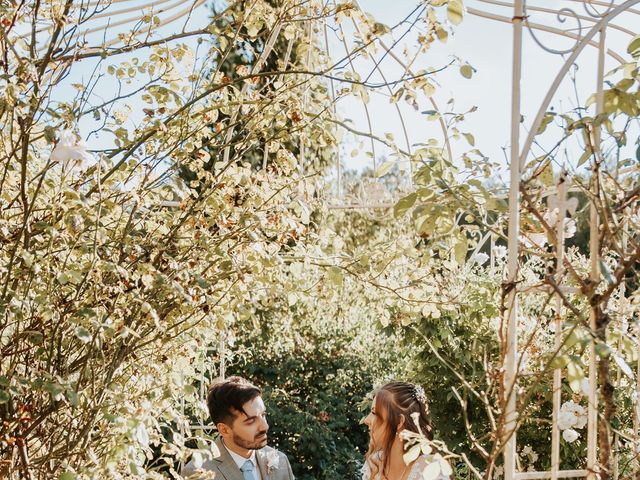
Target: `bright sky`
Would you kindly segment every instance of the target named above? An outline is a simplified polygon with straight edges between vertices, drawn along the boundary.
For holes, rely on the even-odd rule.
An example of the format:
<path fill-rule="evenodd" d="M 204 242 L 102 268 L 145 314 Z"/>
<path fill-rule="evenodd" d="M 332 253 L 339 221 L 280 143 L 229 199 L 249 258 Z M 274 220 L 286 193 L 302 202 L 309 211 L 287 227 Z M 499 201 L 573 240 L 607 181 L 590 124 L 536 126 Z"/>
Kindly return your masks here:
<path fill-rule="evenodd" d="M 455 111 L 463 112 L 475 105 L 479 109 L 467 117 L 463 130 L 474 134 L 478 148 L 492 159 L 504 159 L 504 148 L 508 149 L 510 138 L 511 86 L 512 66 L 512 24 L 497 22 L 468 13 L 445 45 L 437 45 L 417 62 L 416 70 L 429 66 L 436 67 L 444 64 L 454 56 L 470 63 L 476 71 L 471 80 L 463 78 L 456 67 L 438 77 L 440 85 L 435 97 L 442 110 L 450 98 L 455 98 Z M 532 123 L 536 113 L 564 60 L 562 56 L 546 52 L 533 41 L 529 32 L 525 30 L 523 52 L 522 109 L 526 128 Z M 372 13 L 381 22 L 391 26 L 401 20 L 417 3 L 413 0 L 362 0 L 361 5 Z M 588 46 L 580 57 L 576 88 L 580 102 L 584 103 L 596 88 L 597 49 Z M 397 141 L 403 137 L 397 114 L 386 99 L 372 98 L 370 108 L 374 131 L 380 134 L 391 131 Z M 436 123 L 425 121 L 425 117 L 407 107 L 402 109 L 412 143 L 425 142 L 429 137 L 441 138 Z M 552 103 L 559 110 L 566 110 L 576 106 L 576 97 L 571 81 L 565 81 Z M 482 0 L 465 0 L 467 8 L 491 12 L 510 18 L 514 9 L 492 5 Z M 574 20 L 558 23 L 555 16 L 531 11 L 530 21 L 564 29 L 577 26 Z M 581 4 L 570 0 L 541 0 L 527 4 L 553 8 L 572 7 L 580 15 L 587 16 Z M 625 53 L 627 45 L 633 37 L 617 31 L 608 34 L 607 44 L 617 52 Z M 538 37 L 553 49 L 568 49 L 574 41 L 541 32 Z M 354 102 L 343 106 L 341 111 L 353 117 L 356 124 L 366 126 L 363 108 Z M 383 64 L 384 72 L 402 73 L 393 60 L 387 59 Z M 618 23 L 632 28 L 638 16 L 619 17 Z M 361 166 L 372 162 L 363 155 L 351 160 L 353 165 Z M 413 40 L 409 34 L 399 45 L 397 50 L 400 54 L 404 45 L 413 46 Z M 607 57 L 606 72 L 619 64 L 614 59 Z M 583 20 L 584 33 L 591 24 Z M 454 157 L 461 147 L 469 148 L 463 144 L 454 149 Z M 391 73 L 386 78 L 398 78 Z"/>

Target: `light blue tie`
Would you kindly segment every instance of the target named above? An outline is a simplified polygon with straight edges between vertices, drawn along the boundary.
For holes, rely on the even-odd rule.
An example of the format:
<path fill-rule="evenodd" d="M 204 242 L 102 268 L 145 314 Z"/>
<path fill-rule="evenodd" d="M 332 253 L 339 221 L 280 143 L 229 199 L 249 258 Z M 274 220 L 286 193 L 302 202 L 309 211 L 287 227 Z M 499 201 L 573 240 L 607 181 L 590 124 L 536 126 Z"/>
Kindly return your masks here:
<path fill-rule="evenodd" d="M 255 469 L 253 462 L 251 460 L 247 460 L 242 466 L 240 470 L 242 471 L 244 480 L 256 480 L 255 477 L 254 473 L 253 473 Z"/>

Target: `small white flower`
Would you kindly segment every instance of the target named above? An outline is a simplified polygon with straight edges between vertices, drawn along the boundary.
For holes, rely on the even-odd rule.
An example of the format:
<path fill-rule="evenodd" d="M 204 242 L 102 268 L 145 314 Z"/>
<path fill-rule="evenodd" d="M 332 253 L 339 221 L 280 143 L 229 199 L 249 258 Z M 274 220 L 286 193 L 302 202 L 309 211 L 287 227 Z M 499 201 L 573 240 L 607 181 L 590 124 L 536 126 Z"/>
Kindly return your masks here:
<path fill-rule="evenodd" d="M 571 238 L 575 235 L 576 231 L 576 222 L 575 220 L 566 218 L 564 222 L 564 229 L 565 229 L 564 233 L 565 239 L 567 238 Z"/>
<path fill-rule="evenodd" d="M 501 465 L 500 465 L 496 467 L 493 474 L 493 479 L 496 480 L 502 478 L 504 475 L 504 467 Z"/>
<path fill-rule="evenodd" d="M 545 232 L 535 233 L 527 233 L 525 236 L 521 237 L 521 240 L 524 245 L 530 248 L 536 246 L 534 247 L 543 248 L 548 242 L 548 238 Z"/>
<path fill-rule="evenodd" d="M 51 160 L 59 163 L 63 165 L 64 170 L 75 167 L 82 168 L 89 162 L 94 160 L 94 157 L 87 151 L 85 143 L 81 140 L 70 130 L 65 130 L 60 133 L 59 139 L 51 154 Z"/>
<path fill-rule="evenodd" d="M 527 445 L 521 450 L 522 455 L 530 455 L 533 451 L 531 446 Z"/>
<path fill-rule="evenodd" d="M 479 252 L 473 256 L 471 260 L 479 265 L 483 265 L 489 260 L 489 256 L 483 252 Z"/>
<path fill-rule="evenodd" d="M 543 218 L 550 227 L 555 227 L 558 221 L 558 213 L 559 213 L 557 208 L 553 208 L 553 209 L 548 210 L 543 214 Z"/>
<path fill-rule="evenodd" d="M 575 424 L 577 419 L 574 413 L 569 411 L 560 411 L 558 415 L 558 427 L 561 430 L 566 430 L 572 428 Z"/>
<path fill-rule="evenodd" d="M 498 260 L 506 257 L 507 255 L 507 249 L 505 246 L 497 245 L 499 246 L 494 246 L 492 252 L 495 259 Z"/>
<path fill-rule="evenodd" d="M 576 418 L 575 428 L 580 429 L 584 427 L 587 423 L 587 410 L 582 406 L 577 404 L 573 403 L 572 407 L 572 411 Z"/>
<path fill-rule="evenodd" d="M 266 461 L 267 469 L 267 473 L 271 473 L 278 468 L 280 459 L 277 450 L 271 450 L 267 452 L 260 452 L 260 456 Z"/>
<path fill-rule="evenodd" d="M 587 413 L 584 407 L 572 401 L 567 401 L 561 406 L 558 418 L 558 425 L 561 430 L 576 428 L 579 429 L 583 428 L 587 422 Z"/>
<path fill-rule="evenodd" d="M 575 441 L 579 438 L 579 433 L 572 429 L 567 429 L 565 430 L 564 430 L 562 435 L 564 440 L 569 443 L 573 443 Z"/>

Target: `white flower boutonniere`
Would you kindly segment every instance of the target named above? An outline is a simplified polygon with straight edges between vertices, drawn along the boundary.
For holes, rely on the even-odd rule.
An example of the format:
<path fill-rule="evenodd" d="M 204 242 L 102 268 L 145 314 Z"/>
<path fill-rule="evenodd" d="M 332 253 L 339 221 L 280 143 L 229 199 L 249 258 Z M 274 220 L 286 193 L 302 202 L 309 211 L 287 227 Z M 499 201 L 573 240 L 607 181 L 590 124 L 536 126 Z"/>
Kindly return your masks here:
<path fill-rule="evenodd" d="M 274 450 L 270 450 L 269 452 L 259 452 L 262 460 L 266 462 L 267 473 L 270 474 L 274 471 L 279 467 L 279 462 L 280 460 L 278 452 Z"/>

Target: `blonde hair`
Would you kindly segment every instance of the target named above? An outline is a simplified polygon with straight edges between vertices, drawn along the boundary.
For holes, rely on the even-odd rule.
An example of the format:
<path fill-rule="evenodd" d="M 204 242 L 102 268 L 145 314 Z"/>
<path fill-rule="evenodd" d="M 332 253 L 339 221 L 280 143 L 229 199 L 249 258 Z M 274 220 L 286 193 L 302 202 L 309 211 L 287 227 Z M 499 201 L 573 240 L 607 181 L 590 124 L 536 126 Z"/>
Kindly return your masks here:
<path fill-rule="evenodd" d="M 403 429 L 416 433 L 422 432 L 430 441 L 433 437 L 433 430 L 429 416 L 428 405 L 422 388 L 414 384 L 407 382 L 392 381 L 382 386 L 374 392 L 377 409 L 382 419 L 382 412 L 386 413 L 382 445 L 374 445 L 373 440 L 370 440 L 369 448 L 365 458 L 371 471 L 372 480 L 379 473 L 387 471 L 389 466 L 391 449 L 400 425 L 402 418 L 404 418 Z M 417 422 L 413 419 L 417 417 Z"/>

